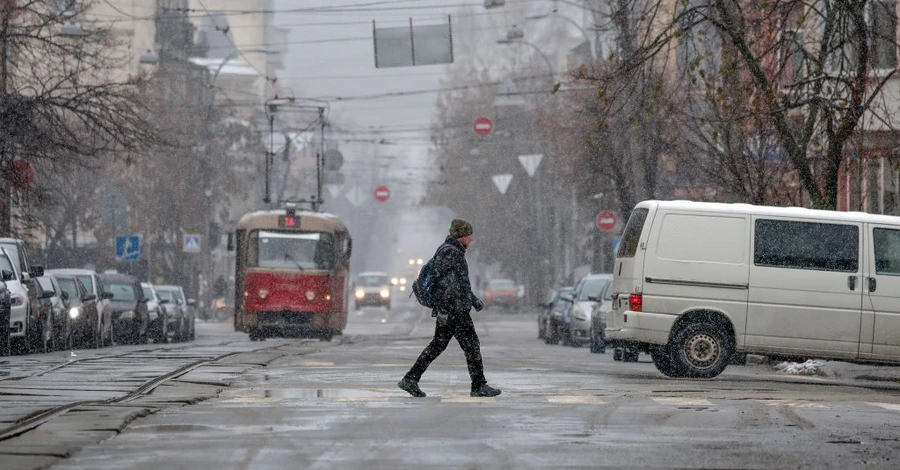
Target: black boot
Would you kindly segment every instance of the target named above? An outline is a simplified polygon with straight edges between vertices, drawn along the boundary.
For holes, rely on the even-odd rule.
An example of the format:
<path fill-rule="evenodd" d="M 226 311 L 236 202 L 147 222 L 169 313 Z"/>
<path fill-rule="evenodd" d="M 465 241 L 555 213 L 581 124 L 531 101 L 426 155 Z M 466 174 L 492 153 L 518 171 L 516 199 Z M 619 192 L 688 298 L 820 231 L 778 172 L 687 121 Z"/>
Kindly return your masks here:
<path fill-rule="evenodd" d="M 397 384 L 399 388 L 407 392 L 414 397 L 425 397 L 426 395 L 419 387 L 417 382 L 406 377 L 405 377 Z"/>
<path fill-rule="evenodd" d="M 493 397 L 497 396 L 501 394 L 501 390 L 492 387 L 486 384 L 472 391 L 470 395 L 473 397 Z"/>

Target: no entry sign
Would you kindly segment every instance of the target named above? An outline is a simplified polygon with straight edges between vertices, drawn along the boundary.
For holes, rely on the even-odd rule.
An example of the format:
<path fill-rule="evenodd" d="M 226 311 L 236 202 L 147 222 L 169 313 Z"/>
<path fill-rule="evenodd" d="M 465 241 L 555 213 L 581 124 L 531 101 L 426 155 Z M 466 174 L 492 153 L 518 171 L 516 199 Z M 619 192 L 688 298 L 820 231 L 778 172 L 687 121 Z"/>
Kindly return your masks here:
<path fill-rule="evenodd" d="M 611 211 L 603 211 L 597 215 L 596 220 L 596 224 L 599 230 L 606 232 L 612 231 L 616 226 L 618 221 L 617 217 L 615 213 Z"/>
<path fill-rule="evenodd" d="M 485 136 L 490 134 L 493 129 L 493 125 L 492 121 L 488 118 L 483 116 L 476 119 L 473 124 L 473 131 L 478 135 Z"/>
<path fill-rule="evenodd" d="M 391 192 L 389 188 L 385 186 L 378 186 L 374 192 L 374 196 L 377 201 L 381 202 L 385 202 L 391 197 Z"/>

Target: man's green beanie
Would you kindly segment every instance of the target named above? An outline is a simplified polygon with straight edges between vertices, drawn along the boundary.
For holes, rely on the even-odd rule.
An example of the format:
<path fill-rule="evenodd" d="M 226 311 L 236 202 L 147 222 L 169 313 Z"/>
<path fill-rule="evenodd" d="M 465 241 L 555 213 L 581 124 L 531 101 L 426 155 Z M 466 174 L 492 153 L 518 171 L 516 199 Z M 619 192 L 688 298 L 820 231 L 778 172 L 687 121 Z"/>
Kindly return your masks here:
<path fill-rule="evenodd" d="M 473 234 L 473 228 L 472 224 L 468 221 L 463 219 L 453 219 L 450 225 L 449 233 L 453 238 L 458 239 L 466 237 Z"/>

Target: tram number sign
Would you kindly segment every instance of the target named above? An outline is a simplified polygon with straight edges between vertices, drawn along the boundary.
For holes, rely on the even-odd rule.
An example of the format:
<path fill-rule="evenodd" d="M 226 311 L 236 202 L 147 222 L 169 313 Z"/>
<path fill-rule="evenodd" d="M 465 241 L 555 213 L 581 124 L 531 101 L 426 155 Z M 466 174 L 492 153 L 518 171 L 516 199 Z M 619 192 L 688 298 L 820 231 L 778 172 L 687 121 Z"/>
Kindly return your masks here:
<path fill-rule="evenodd" d="M 300 218 L 296 216 L 289 216 L 280 216 L 278 222 L 279 228 L 299 228 L 300 224 Z"/>

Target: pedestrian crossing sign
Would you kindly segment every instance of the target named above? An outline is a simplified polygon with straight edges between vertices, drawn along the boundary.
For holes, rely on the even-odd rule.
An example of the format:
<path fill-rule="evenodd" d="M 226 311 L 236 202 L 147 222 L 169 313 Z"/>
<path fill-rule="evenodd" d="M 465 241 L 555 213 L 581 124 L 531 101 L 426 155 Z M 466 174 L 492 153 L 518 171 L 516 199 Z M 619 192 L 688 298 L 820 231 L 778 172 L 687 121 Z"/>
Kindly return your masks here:
<path fill-rule="evenodd" d="M 199 253 L 201 250 L 201 236 L 198 234 L 185 234 L 183 241 L 183 251 L 189 253 Z"/>
<path fill-rule="evenodd" d="M 115 239 L 115 257 L 116 261 L 135 261 L 140 259 L 140 236 L 136 235 L 130 236 L 117 236 Z"/>

